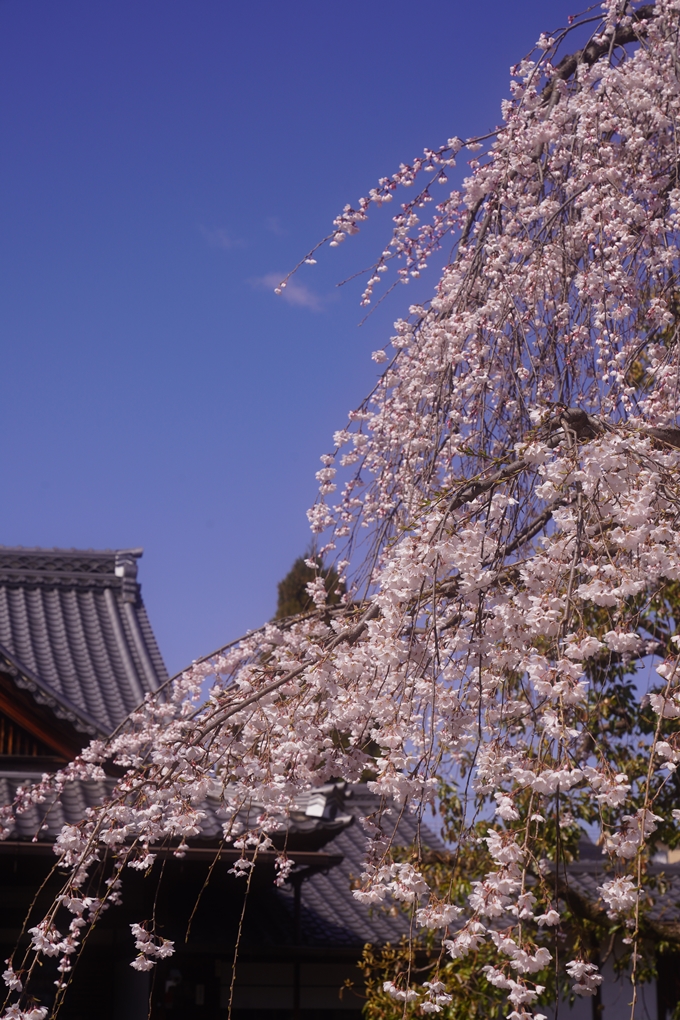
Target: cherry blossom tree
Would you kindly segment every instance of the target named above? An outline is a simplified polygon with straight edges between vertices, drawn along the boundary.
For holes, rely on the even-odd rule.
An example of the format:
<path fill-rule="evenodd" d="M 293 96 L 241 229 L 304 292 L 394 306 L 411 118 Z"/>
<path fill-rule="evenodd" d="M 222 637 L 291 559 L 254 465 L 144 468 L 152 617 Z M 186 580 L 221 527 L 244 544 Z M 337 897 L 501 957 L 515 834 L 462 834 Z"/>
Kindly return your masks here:
<path fill-rule="evenodd" d="M 209 793 L 223 800 L 225 837 L 244 850 L 235 870 L 245 876 L 301 792 L 335 777 L 354 782 L 370 768 L 381 807 L 366 821 L 366 858 L 356 898 L 370 904 L 398 901 L 438 952 L 426 984 L 412 982 L 408 962 L 378 990 L 400 1012 L 433 1013 L 452 1010 L 451 975 L 478 960 L 487 994 L 503 998 L 510 1020 L 540 1018 L 540 1002 L 564 979 L 576 995 L 593 995 L 602 979 L 560 887 L 561 864 L 576 855 L 581 823 L 589 825 L 603 851 L 602 911 L 626 938 L 633 1011 L 642 974 L 642 945 L 655 888 L 648 864 L 659 843 L 676 845 L 680 700 L 678 603 L 680 572 L 679 275 L 680 187 L 680 1 L 662 0 L 643 6 L 608 0 L 549 37 L 515 67 L 500 127 L 485 137 L 449 140 L 385 178 L 354 208 L 347 205 L 326 241 L 335 246 L 357 231 L 372 209 L 413 188 L 394 216 L 394 232 L 370 274 L 362 301 L 369 304 L 394 265 L 397 283 L 418 277 L 444 242 L 452 250 L 429 303 L 412 306 L 374 360 L 385 368 L 373 392 L 337 433 L 317 475 L 321 491 L 308 519 L 347 592 L 331 606 L 322 575 L 308 584 L 314 610 L 271 624 L 193 665 L 141 706 L 108 742 L 95 742 L 69 767 L 20 794 L 3 821 L 79 779 L 102 778 L 106 762 L 126 770 L 108 801 L 56 841 L 61 867 L 69 871 L 60 898 L 32 932 L 32 948 L 7 965 L 8 1017 L 37 1019 L 47 1012 L 30 998 L 32 973 L 43 955 L 60 958 L 60 996 L 85 933 L 121 894 L 125 867 L 149 869 L 156 848 L 171 841 L 178 852 L 201 829 L 201 802 Z M 394 830 L 403 811 L 421 818 L 444 790 L 451 855 L 437 878 L 420 841 L 407 853 L 394 847 Z M 141 923 L 134 930 L 138 969 L 148 968 L 174 948 Z M 238 832 L 237 813 L 252 802 L 260 806 L 256 827 Z M 453 192 L 446 181 L 459 159 L 468 159 L 469 175 Z M 464 860 L 477 862 L 473 880 L 447 882 Z M 105 858 L 112 864 L 102 885 L 92 886 Z M 209 677 L 216 680 L 206 704 L 200 692 Z"/>

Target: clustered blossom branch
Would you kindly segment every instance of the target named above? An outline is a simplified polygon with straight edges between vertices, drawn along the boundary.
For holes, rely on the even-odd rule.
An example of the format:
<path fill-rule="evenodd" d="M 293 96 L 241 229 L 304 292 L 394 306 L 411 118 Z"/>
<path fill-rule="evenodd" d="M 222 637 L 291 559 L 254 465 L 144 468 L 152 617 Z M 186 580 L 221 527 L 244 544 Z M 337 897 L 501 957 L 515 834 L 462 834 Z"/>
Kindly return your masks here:
<path fill-rule="evenodd" d="M 362 903 L 401 902 L 454 963 L 485 947 L 496 953 L 485 980 L 508 997 L 511 1020 L 538 1018 L 564 905 L 553 878 L 563 833 L 595 810 L 607 874 L 600 888 L 604 910 L 629 933 L 635 981 L 648 860 L 660 833 L 671 831 L 679 816 L 665 807 L 664 792 L 680 761 L 680 678 L 676 634 L 664 631 L 656 609 L 680 579 L 679 280 L 680 189 L 678 162 L 680 1 L 635 8 L 607 0 L 588 46 L 568 66 L 555 55 L 565 35 L 540 39 L 538 53 L 517 65 L 501 126 L 475 154 L 463 185 L 439 204 L 433 224 L 420 224 L 417 211 L 430 200 L 430 183 L 396 215 L 394 236 L 369 281 L 365 301 L 393 257 L 403 257 L 402 275 L 416 276 L 446 233 L 457 241 L 428 308 L 418 306 L 394 327 L 393 354 L 372 394 L 335 436 L 336 449 L 322 458 L 319 497 L 308 518 L 352 590 L 342 605 L 327 607 L 324 583 L 311 583 L 314 612 L 266 627 L 184 672 L 160 697 L 147 699 L 108 743 L 96 742 L 69 767 L 20 793 L 2 817 L 8 835 L 17 815 L 59 796 L 70 781 L 103 781 L 110 762 L 126 772 L 81 824 L 63 829 L 55 848 L 67 876 L 59 903 L 80 902 L 103 860 L 147 870 L 162 846 L 180 854 L 200 831 L 207 797 L 220 806 L 225 840 L 244 851 L 233 870 L 248 876 L 254 856 L 308 789 L 336 777 L 355 783 L 370 766 L 380 807 L 366 820 L 365 865 L 355 894 Z M 423 874 L 421 845 L 406 862 L 393 853 L 397 821 L 406 810 L 421 818 L 443 778 L 460 791 L 460 846 L 486 817 L 484 841 L 491 863 L 462 903 L 434 897 Z M 652 718 L 644 770 L 622 769 L 615 729 L 593 738 L 589 705 L 597 686 L 654 654 L 656 674 L 643 707 Z M 371 204 L 381 205 L 423 173 L 442 184 L 464 144 L 454 139 L 391 176 L 336 220 L 332 244 L 357 230 Z M 435 975 L 419 992 L 411 983 L 384 982 L 384 995 L 424 1014 L 446 1008 L 450 991 Z M 32 929 L 34 958 L 73 955 L 55 911 Z M 601 980 L 595 961 L 579 948 L 562 962 L 576 995 L 593 995 Z M 173 947 L 135 925 L 138 966 L 151 966 Z M 11 995 L 24 995 L 32 963 L 5 974 Z M 557 832 L 549 860 L 544 852 L 548 831 Z M 200 694 L 209 677 L 216 680 L 206 704 Z M 281 853 L 278 873 L 285 879 L 291 865 Z"/>

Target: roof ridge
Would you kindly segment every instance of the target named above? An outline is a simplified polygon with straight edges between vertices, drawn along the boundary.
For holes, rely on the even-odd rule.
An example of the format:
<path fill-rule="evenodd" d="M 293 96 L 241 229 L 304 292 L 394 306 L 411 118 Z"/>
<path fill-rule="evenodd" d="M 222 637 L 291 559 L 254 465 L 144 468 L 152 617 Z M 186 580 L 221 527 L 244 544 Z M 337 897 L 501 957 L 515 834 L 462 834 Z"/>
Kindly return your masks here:
<path fill-rule="evenodd" d="M 107 557 L 125 554 L 141 557 L 143 553 L 143 547 L 98 550 L 90 548 L 86 549 L 54 547 L 42 547 L 6 546 L 0 544 L 0 556 L 12 553 L 20 554 L 50 555 L 66 556 L 71 555 L 78 556 Z"/>

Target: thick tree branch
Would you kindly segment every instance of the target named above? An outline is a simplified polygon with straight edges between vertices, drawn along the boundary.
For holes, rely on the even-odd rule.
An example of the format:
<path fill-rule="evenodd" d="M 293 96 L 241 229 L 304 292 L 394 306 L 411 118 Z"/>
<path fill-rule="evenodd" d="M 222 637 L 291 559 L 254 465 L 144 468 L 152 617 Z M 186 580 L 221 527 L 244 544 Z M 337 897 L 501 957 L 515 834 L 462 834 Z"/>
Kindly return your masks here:
<path fill-rule="evenodd" d="M 542 92 L 545 102 L 549 101 L 556 87 L 557 81 L 565 81 L 572 77 L 581 63 L 591 66 L 604 55 L 610 52 L 613 46 L 623 46 L 639 40 L 646 35 L 646 26 L 644 22 L 655 16 L 655 4 L 646 4 L 631 13 L 632 23 L 625 26 L 618 26 L 615 30 L 613 38 L 608 36 L 601 40 L 592 40 L 582 49 L 572 54 L 565 55 L 555 68 L 553 76 Z"/>

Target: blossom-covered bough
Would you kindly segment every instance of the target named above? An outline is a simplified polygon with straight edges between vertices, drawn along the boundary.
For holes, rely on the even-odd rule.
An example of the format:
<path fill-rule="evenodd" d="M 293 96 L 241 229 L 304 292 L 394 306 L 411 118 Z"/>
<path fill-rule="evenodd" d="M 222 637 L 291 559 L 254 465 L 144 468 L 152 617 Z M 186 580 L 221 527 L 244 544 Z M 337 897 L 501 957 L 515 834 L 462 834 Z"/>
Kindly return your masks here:
<path fill-rule="evenodd" d="M 126 770 L 107 802 L 57 840 L 60 867 L 68 870 L 61 898 L 33 932 L 32 949 L 16 956 L 6 974 L 10 1017 L 40 1017 L 45 1009 L 30 999 L 31 974 L 42 954 L 60 956 L 63 988 L 86 931 L 124 886 L 124 867 L 150 868 L 158 846 L 181 846 L 201 829 L 201 803 L 208 794 L 223 799 L 225 838 L 243 847 L 242 874 L 301 792 L 335 777 L 355 782 L 368 773 L 383 807 L 368 820 L 365 868 L 355 895 L 365 903 L 400 900 L 439 952 L 424 985 L 411 981 L 408 967 L 380 990 L 399 1012 L 452 1011 L 451 971 L 479 953 L 487 986 L 505 995 L 512 1020 L 539 1016 L 546 986 L 565 976 L 576 994 L 593 995 L 601 980 L 584 921 L 571 908 L 562 865 L 573 857 L 583 822 L 597 835 L 609 873 L 601 886 L 600 914 L 624 939 L 634 1009 L 654 884 L 647 865 L 660 843 L 675 846 L 680 704 L 680 429 L 676 425 L 680 387 L 680 261 L 680 1 L 641 6 L 610 0 L 553 37 L 542 37 L 534 54 L 516 66 L 501 128 L 484 139 L 455 139 L 384 179 L 356 209 L 346 207 L 328 240 L 337 245 L 403 185 L 418 191 L 396 214 L 393 236 L 368 279 L 365 303 L 394 261 L 402 281 L 418 276 L 445 239 L 455 246 L 431 301 L 397 323 L 379 383 L 322 459 L 320 494 L 309 521 L 349 587 L 341 605 L 327 606 L 323 577 L 310 585 L 316 611 L 266 627 L 190 668 L 142 706 L 108 743 L 94 743 L 74 764 L 21 794 L 4 821 L 76 779 L 103 778 L 106 762 Z M 446 880 L 429 881 L 427 847 L 395 851 L 392 837 L 401 812 L 423 813 L 439 795 L 446 798 L 451 851 Z M 173 951 L 146 925 L 134 929 L 140 969 Z M 471 153 L 469 177 L 441 201 L 441 187 L 464 152 Z M 262 806 L 256 829 L 238 833 L 235 814 L 253 802 Z M 469 857 L 480 869 L 462 882 L 447 881 Z M 207 704 L 200 695 L 207 677 L 216 677 Z"/>

